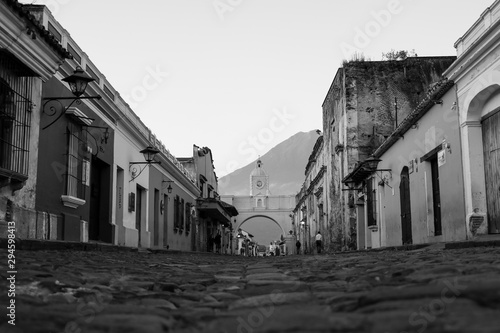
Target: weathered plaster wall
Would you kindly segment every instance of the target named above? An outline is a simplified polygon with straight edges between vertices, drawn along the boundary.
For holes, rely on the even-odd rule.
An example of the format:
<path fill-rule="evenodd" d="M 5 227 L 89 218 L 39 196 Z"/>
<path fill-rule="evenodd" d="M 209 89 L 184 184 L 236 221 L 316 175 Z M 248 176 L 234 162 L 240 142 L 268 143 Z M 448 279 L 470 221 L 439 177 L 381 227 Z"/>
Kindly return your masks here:
<path fill-rule="evenodd" d="M 342 179 L 354 169 L 357 163 L 367 158 L 394 130 L 396 125 L 395 100 L 397 104 L 397 119 L 398 125 L 413 110 L 424 96 L 429 86 L 440 79 L 441 75 L 456 57 L 415 57 L 401 61 L 351 62 L 339 69 L 323 103 L 324 150 L 329 184 L 329 229 L 327 237 L 331 237 L 332 248 L 336 250 L 356 248 L 356 199 L 353 191 L 343 191 Z"/>

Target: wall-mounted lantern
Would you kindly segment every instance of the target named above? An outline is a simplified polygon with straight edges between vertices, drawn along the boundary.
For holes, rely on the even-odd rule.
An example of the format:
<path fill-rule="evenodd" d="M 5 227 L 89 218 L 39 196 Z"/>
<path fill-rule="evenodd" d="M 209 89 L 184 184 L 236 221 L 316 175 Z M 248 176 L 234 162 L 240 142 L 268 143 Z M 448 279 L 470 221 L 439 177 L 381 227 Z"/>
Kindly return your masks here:
<path fill-rule="evenodd" d="M 43 130 L 49 127 L 62 117 L 67 109 L 74 103 L 80 104 L 82 99 L 101 99 L 101 95 L 91 96 L 82 96 L 87 88 L 89 82 L 95 81 L 94 79 L 85 73 L 81 67 L 77 66 L 73 74 L 61 80 L 67 82 L 74 97 L 49 97 L 43 98 L 44 102 L 42 109 L 44 114 L 52 117 L 57 115 L 57 118 L 41 129 Z M 60 100 L 71 100 L 68 106 L 64 106 Z M 49 102 L 57 102 L 55 103 L 49 104 Z M 91 119 L 91 118 L 82 117 L 82 118 Z"/>
<path fill-rule="evenodd" d="M 154 157 L 160 152 L 159 150 L 150 146 L 149 146 L 139 152 L 143 154 L 145 161 L 146 162 L 129 162 L 129 169 L 132 174 L 132 177 L 130 181 L 132 181 L 138 177 L 143 171 L 146 167 L 152 164 L 161 164 L 161 162 L 159 161 L 154 161 Z M 145 165 L 138 173 L 136 168 L 135 168 L 131 166 L 136 165 L 138 164 L 145 164 Z"/>
<path fill-rule="evenodd" d="M 173 181 L 171 180 L 162 180 L 162 184 L 164 183 L 168 184 L 167 191 L 168 194 L 171 194 L 173 189 L 171 185 L 172 182 L 173 184 Z M 162 186 L 163 189 L 166 189 L 164 188 L 166 187 Z"/>

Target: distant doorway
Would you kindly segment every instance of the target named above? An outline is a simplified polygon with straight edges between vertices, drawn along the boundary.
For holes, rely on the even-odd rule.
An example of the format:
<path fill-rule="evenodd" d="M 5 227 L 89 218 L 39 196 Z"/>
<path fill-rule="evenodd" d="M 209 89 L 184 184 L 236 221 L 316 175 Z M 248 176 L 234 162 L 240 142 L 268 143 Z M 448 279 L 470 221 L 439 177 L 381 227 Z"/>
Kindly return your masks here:
<path fill-rule="evenodd" d="M 155 246 L 159 246 L 160 234 L 160 229 L 159 227 L 160 223 L 159 218 L 160 220 L 160 191 L 157 189 L 155 189 L 154 194 L 154 207 L 153 220 L 154 226 L 153 245 Z"/>
<path fill-rule="evenodd" d="M 142 214 L 146 212 L 145 211 L 143 205 L 143 197 L 145 192 L 144 188 L 138 185 L 137 184 L 136 195 L 136 228 L 138 232 L 138 247 L 142 247 L 142 238 L 143 222 L 145 219 Z"/>
<path fill-rule="evenodd" d="M 110 222 L 110 192 L 111 184 L 110 179 L 111 175 L 110 170 L 110 166 L 94 156 L 91 161 L 90 182 L 90 203 L 89 226 L 89 240 L 100 241 L 110 243 L 112 243 L 112 226 Z"/>
<path fill-rule="evenodd" d="M 160 208 L 163 215 L 163 247 L 168 248 L 168 212 L 169 214 L 168 206 L 169 198 L 165 193 L 163 196 L 163 201 L 160 205 Z"/>
<path fill-rule="evenodd" d="M 411 207 L 410 193 L 409 172 L 408 167 L 404 167 L 401 173 L 400 190 L 401 221 L 402 229 L 402 241 L 403 245 L 412 244 Z"/>

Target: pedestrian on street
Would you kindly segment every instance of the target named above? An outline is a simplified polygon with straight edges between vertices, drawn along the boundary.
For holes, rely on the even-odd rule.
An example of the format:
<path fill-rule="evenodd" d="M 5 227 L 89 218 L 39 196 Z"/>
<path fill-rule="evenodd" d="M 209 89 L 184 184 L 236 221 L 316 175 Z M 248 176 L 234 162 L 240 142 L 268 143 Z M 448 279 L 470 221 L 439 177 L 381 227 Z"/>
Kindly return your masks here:
<path fill-rule="evenodd" d="M 296 244 L 297 254 L 300 254 L 301 243 L 300 240 L 297 240 Z"/>
<path fill-rule="evenodd" d="M 272 243 L 274 242 L 270 242 L 269 248 L 269 252 L 271 256 L 274 256 L 275 254 L 275 245 Z"/>
<path fill-rule="evenodd" d="M 207 244 L 208 246 L 208 252 L 213 252 L 213 247 L 214 239 L 212 235 L 210 234 L 208 238 Z"/>
<path fill-rule="evenodd" d="M 321 231 L 318 231 L 316 237 L 315 236 L 316 243 L 317 253 L 319 254 L 321 253 L 322 243 L 322 236 L 320 232 Z"/>
<path fill-rule="evenodd" d="M 216 253 L 220 253 L 221 245 L 221 236 L 220 232 L 217 232 L 217 234 L 214 239 L 216 249 Z"/>

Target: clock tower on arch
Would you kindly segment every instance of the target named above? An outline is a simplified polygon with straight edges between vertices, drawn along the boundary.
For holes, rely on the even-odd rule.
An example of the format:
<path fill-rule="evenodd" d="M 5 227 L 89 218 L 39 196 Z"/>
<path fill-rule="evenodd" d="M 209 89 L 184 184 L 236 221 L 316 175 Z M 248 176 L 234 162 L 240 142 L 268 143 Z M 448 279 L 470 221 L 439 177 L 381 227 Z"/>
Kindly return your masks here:
<path fill-rule="evenodd" d="M 256 166 L 251 173 L 250 178 L 250 196 L 254 197 L 255 204 L 254 202 L 255 207 L 266 207 L 266 197 L 270 195 L 269 188 L 269 177 L 265 171 L 262 166 L 263 164 L 260 158 L 256 161 Z"/>

